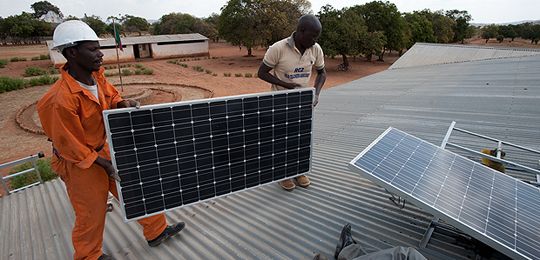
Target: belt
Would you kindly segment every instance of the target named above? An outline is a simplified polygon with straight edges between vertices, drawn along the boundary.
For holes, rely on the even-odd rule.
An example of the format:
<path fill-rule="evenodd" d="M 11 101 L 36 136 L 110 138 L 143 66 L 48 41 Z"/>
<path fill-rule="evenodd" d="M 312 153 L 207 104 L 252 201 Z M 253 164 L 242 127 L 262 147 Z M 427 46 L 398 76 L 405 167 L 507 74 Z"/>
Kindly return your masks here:
<path fill-rule="evenodd" d="M 56 149 L 53 144 L 52 149 L 52 151 L 55 156 L 57 156 L 57 158 L 62 159 L 62 158 L 60 154 L 57 149 Z M 105 144 L 103 144 L 94 149 L 96 152 L 100 152 L 103 148 Z"/>

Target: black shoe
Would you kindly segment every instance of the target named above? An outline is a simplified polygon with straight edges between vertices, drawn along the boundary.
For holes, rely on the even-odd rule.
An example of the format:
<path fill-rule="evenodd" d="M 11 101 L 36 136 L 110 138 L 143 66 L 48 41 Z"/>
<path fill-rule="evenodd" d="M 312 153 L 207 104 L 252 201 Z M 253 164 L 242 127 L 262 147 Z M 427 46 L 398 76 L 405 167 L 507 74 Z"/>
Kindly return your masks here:
<path fill-rule="evenodd" d="M 108 255 L 104 254 L 103 254 L 97 259 L 100 260 L 114 260 L 114 258 Z"/>
<path fill-rule="evenodd" d="M 338 259 L 339 254 L 343 248 L 347 246 L 355 243 L 354 238 L 353 240 L 351 230 L 351 226 L 348 222 L 343 228 L 340 235 L 336 248 L 336 250 L 334 254 L 335 259 Z"/>
<path fill-rule="evenodd" d="M 158 237 L 152 240 L 148 241 L 147 241 L 149 246 L 151 247 L 155 247 L 160 245 L 160 244 L 178 233 L 185 227 L 185 223 L 183 222 L 176 223 L 178 224 L 168 226 Z"/>

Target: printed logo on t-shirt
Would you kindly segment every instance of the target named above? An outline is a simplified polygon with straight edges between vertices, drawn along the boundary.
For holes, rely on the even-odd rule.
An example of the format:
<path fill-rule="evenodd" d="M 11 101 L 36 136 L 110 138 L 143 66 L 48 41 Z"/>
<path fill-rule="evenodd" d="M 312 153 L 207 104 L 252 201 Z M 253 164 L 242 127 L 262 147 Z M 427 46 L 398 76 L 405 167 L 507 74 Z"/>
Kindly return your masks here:
<path fill-rule="evenodd" d="M 286 78 L 291 79 L 304 78 L 308 78 L 310 75 L 309 71 L 308 73 L 306 73 L 304 72 L 305 68 L 301 67 L 297 68 L 295 68 L 293 73 L 289 74 L 286 73 L 284 74 Z"/>

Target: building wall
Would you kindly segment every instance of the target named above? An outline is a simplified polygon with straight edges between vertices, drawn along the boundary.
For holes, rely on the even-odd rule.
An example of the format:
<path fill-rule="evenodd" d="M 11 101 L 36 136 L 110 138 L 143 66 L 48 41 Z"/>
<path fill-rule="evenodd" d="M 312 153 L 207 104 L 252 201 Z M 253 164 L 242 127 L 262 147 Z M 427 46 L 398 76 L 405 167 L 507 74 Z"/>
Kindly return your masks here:
<path fill-rule="evenodd" d="M 134 61 L 135 59 L 132 44 L 124 47 L 123 51 L 118 51 L 119 58 L 121 62 Z M 101 51 L 104 55 L 103 59 L 103 63 L 112 63 L 116 62 L 117 57 L 116 56 L 116 52 L 114 48 L 112 49 L 101 49 Z M 57 51 L 53 50 L 49 50 L 49 55 L 50 53 L 51 60 L 55 66 L 59 66 L 67 62 L 65 58 L 64 58 L 62 54 Z"/>
<path fill-rule="evenodd" d="M 204 42 L 177 44 L 158 45 L 156 42 L 151 44 L 152 53 L 152 57 L 156 59 L 180 57 L 185 56 L 204 55 L 209 53 L 208 41 L 204 41 Z"/>

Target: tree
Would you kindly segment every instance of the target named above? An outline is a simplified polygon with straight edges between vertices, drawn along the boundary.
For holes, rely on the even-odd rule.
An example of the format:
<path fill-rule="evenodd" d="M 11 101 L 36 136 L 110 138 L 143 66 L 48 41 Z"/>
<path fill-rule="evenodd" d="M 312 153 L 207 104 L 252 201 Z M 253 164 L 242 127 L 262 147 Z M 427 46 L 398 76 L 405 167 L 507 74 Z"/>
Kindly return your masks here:
<path fill-rule="evenodd" d="M 258 46 L 267 46 L 289 35 L 294 31 L 297 20 L 301 15 L 306 13 L 310 6 L 309 2 L 305 0 L 230 0 L 227 4 L 221 8 L 222 12 L 219 18 L 218 27 L 219 35 L 224 38 L 232 44 L 238 46 L 245 46 L 248 51 L 248 56 L 252 56 L 252 48 Z"/>
<path fill-rule="evenodd" d="M 31 5 L 31 8 L 34 12 L 34 17 L 39 19 L 40 18 L 44 15 L 51 11 L 55 13 L 61 18 L 63 18 L 63 15 L 58 7 L 54 5 L 47 1 L 38 1 L 40 2 L 36 2 Z"/>
<path fill-rule="evenodd" d="M 363 41 L 360 43 L 362 44 L 361 53 L 365 56 L 367 61 L 371 61 L 372 60 L 372 56 L 375 55 L 379 56 L 383 50 L 385 45 L 386 45 L 386 38 L 383 31 L 376 31 L 374 32 L 368 32 L 366 37 L 364 37 Z"/>
<path fill-rule="evenodd" d="M 512 42 L 517 37 L 516 26 L 514 25 L 500 25 L 499 28 L 499 35 L 500 35 L 504 38 L 510 38 Z"/>
<path fill-rule="evenodd" d="M 367 28 L 359 15 L 352 11 L 347 9 L 339 10 L 334 9 L 330 4 L 322 7 L 318 14 L 318 16 L 323 28 L 321 35 L 318 42 L 324 50 L 325 54 L 330 56 L 341 55 L 344 62 L 340 65 L 345 71 L 349 69 L 348 55 L 358 55 L 361 51 L 361 44 L 367 36 Z"/>
<path fill-rule="evenodd" d="M 204 35 L 207 37 L 211 39 L 215 42 L 219 42 L 219 38 L 218 27 L 220 14 L 213 13 L 208 17 L 203 19 L 207 24 L 209 26 L 209 30 L 208 35 Z"/>
<path fill-rule="evenodd" d="M 416 11 L 414 12 L 426 17 L 430 22 L 431 20 L 432 28 L 437 43 L 448 43 L 452 41 L 454 37 L 454 33 L 453 28 L 455 25 L 455 21 L 449 17 L 445 16 L 443 11 L 441 10 L 433 12 L 429 9 L 425 9 L 421 11 Z"/>
<path fill-rule="evenodd" d="M 488 43 L 489 39 L 492 38 L 497 38 L 499 29 L 498 25 L 494 24 L 492 24 L 490 25 L 485 26 L 481 29 L 482 33 L 481 34 L 482 38 L 486 40 L 486 43 Z"/>
<path fill-rule="evenodd" d="M 230 0 L 221 10 L 218 29 L 220 35 L 232 44 L 238 46 L 245 46 L 248 51 L 248 56 L 252 56 L 252 47 L 263 45 L 265 42 L 264 36 L 261 36 L 261 31 L 263 31 L 265 26 L 261 21 L 262 12 L 261 8 L 264 0 Z"/>
<path fill-rule="evenodd" d="M 412 13 L 406 13 L 404 17 L 409 27 L 410 31 L 410 36 L 409 43 L 406 48 L 412 47 L 416 42 L 436 42 L 436 38 L 434 34 L 432 22 L 424 15 L 418 12 L 414 12 Z"/>
<path fill-rule="evenodd" d="M 102 21 L 100 17 L 94 15 L 88 16 L 85 13 L 85 16 L 81 19 L 80 20 L 88 24 L 94 31 L 98 36 L 103 35 L 107 33 L 107 24 L 106 24 Z"/>
<path fill-rule="evenodd" d="M 264 15 L 261 22 L 267 26 L 263 27 L 263 34 L 262 36 L 266 38 L 266 42 L 263 46 L 268 46 L 286 37 L 290 36 L 292 32 L 296 29 L 298 18 L 305 14 L 309 13 L 311 5 L 308 1 L 302 0 L 269 0 L 262 6 L 264 9 Z"/>
<path fill-rule="evenodd" d="M 379 56 L 379 61 L 383 61 L 383 56 L 386 50 L 395 50 L 400 51 L 405 47 L 406 43 L 405 33 L 406 31 L 406 23 L 397 8 L 395 4 L 388 2 L 374 1 L 361 5 L 354 6 L 350 8 L 362 17 L 366 24 L 369 32 L 374 32 L 379 31 L 384 33 L 386 39 L 386 43 L 383 50 Z"/>
<path fill-rule="evenodd" d="M 2 23 L 0 27 L 0 34 L 4 41 L 5 44 L 8 37 L 13 44 L 20 44 L 41 43 L 41 37 L 46 36 L 52 35 L 52 27 L 49 23 L 36 19 L 33 15 L 29 13 L 24 12 L 19 15 L 10 16 L 2 20 Z"/>
<path fill-rule="evenodd" d="M 176 34 L 195 33 L 195 24 L 198 18 L 194 17 L 190 14 L 176 13 L 169 13 L 171 14 L 163 15 L 159 20 L 159 21 L 154 24 L 153 34 L 159 35 L 160 34 Z"/>
<path fill-rule="evenodd" d="M 471 33 L 470 25 L 469 23 L 472 19 L 471 15 L 469 15 L 467 11 L 454 10 L 450 10 L 446 12 L 446 16 L 450 18 L 455 21 L 455 24 L 453 28 L 454 32 L 454 37 L 453 42 L 459 42 L 464 43 L 464 39 L 472 36 Z"/>
<path fill-rule="evenodd" d="M 132 32 L 137 32 L 141 37 L 142 33 L 142 32 L 150 30 L 149 29 L 150 25 L 147 20 L 141 17 L 138 17 L 129 15 L 125 15 L 122 19 L 123 23 L 122 22 L 122 27 L 124 31 L 134 33 Z"/>

